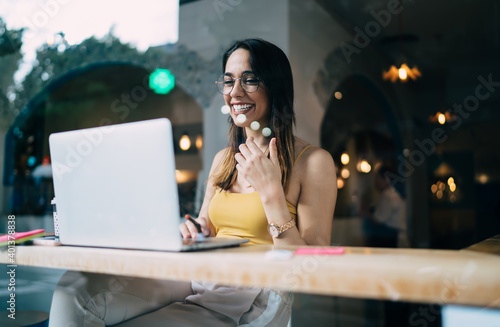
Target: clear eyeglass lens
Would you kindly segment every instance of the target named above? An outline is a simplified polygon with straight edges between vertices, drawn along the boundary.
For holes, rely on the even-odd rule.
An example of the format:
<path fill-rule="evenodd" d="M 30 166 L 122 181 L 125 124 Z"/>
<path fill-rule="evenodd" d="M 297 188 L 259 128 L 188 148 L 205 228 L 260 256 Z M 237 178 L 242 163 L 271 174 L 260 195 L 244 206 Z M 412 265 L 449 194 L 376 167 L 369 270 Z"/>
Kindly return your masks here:
<path fill-rule="evenodd" d="M 244 74 L 242 77 L 242 85 L 244 89 L 248 92 L 255 92 L 257 89 L 259 85 L 259 81 L 257 77 L 253 74 Z"/>
<path fill-rule="evenodd" d="M 241 78 L 234 78 L 230 76 L 226 75 L 220 76 L 216 83 L 218 88 L 219 92 L 225 95 L 230 93 L 234 87 L 235 80 L 240 80 L 241 85 L 243 89 L 247 92 L 251 93 L 257 91 L 259 84 L 259 79 L 252 73 L 244 73 Z"/>

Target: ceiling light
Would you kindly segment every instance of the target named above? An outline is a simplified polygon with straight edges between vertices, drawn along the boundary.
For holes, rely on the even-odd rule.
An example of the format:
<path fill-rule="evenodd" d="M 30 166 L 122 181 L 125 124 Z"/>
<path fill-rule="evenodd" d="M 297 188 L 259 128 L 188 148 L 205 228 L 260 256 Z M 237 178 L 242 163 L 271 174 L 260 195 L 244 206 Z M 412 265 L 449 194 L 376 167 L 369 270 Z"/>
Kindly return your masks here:
<path fill-rule="evenodd" d="M 416 80 L 418 78 L 422 76 L 417 66 L 410 68 L 405 62 L 398 68 L 392 64 L 389 70 L 383 72 L 382 76 L 384 80 L 389 80 L 393 83 L 397 82 L 398 80 L 404 83 L 408 81 L 408 79 Z"/>
<path fill-rule="evenodd" d="M 448 111 L 443 111 L 445 112 L 438 111 L 436 114 L 432 115 L 428 118 L 429 121 L 433 123 L 438 123 L 442 125 L 456 120 L 457 119 L 456 115 L 451 113 Z"/>

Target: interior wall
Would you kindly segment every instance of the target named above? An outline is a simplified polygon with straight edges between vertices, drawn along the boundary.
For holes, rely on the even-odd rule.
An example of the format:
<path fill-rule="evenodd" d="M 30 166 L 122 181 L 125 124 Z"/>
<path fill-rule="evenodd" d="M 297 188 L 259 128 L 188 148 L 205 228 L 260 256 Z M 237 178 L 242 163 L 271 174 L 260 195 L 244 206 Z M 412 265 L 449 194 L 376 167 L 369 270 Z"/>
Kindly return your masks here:
<path fill-rule="evenodd" d="M 195 51 L 207 61 L 216 65 L 218 69 L 216 75 L 211 77 L 214 82 L 222 72 L 221 61 L 223 52 L 235 40 L 253 37 L 259 37 L 276 44 L 287 53 L 289 52 L 289 18 L 288 14 L 289 0 L 216 1 L 206 0 L 204 1 L 197 1 L 180 6 L 179 44 L 185 46 L 190 50 Z M 200 208 L 206 186 L 205 182 L 208 178 L 209 171 L 215 154 L 227 146 L 228 117 L 222 114 L 220 109 L 224 105 L 223 98 L 218 92 L 214 84 L 205 86 L 212 89 L 212 97 L 209 105 L 203 107 L 204 113 L 203 125 L 205 141 L 203 151 L 203 169 L 200 173 L 198 181 L 197 206 Z M 204 70 L 199 74 L 207 74 Z"/>
<path fill-rule="evenodd" d="M 421 137 L 418 126 L 414 125 L 410 113 L 417 111 L 422 104 L 418 102 L 418 91 L 408 83 L 403 85 L 394 84 L 381 80 L 382 69 L 390 67 L 390 61 L 370 45 L 353 54 L 345 54 L 345 44 L 353 44 L 355 37 L 355 31 L 349 28 L 341 21 L 341 17 L 334 18 L 325 12 L 317 2 L 309 1 L 290 0 L 290 57 L 294 71 L 296 98 L 297 134 L 310 143 L 320 145 L 319 130 L 326 109 L 331 101 L 335 101 L 333 95 L 342 80 L 350 76 L 359 74 L 370 82 L 379 90 L 391 109 L 401 136 L 399 143 L 411 153 L 415 146 L 414 140 Z M 428 173 L 425 165 L 415 166 L 413 172 L 404 176 L 403 180 L 407 201 L 408 219 L 414 245 L 418 247 L 429 247 L 429 236 L 428 205 L 422 201 L 427 193 L 428 187 L 422 180 Z M 346 121 L 348 125 L 356 122 Z"/>
<path fill-rule="evenodd" d="M 337 22 L 314 1 L 290 0 L 289 24 L 289 42 L 290 46 L 289 57 L 292 67 L 294 79 L 296 126 L 296 135 L 314 145 L 320 146 L 320 128 L 326 107 L 326 103 L 319 98 L 314 87 L 317 82 L 319 72 L 324 70 L 325 60 L 330 53 L 337 47 L 339 43 L 349 38 L 349 33 L 343 30 Z M 335 71 L 332 84 L 338 84 L 344 72 Z M 327 97 L 331 96 L 335 90 L 331 89 Z M 343 71 L 346 68 L 338 67 Z"/>

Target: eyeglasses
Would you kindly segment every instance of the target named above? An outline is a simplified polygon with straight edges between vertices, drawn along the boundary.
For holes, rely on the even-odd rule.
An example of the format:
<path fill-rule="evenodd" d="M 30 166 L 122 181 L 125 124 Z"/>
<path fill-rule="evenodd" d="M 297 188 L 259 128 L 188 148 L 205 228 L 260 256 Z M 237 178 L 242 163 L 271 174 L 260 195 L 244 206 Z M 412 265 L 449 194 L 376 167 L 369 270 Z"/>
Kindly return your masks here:
<path fill-rule="evenodd" d="M 260 83 L 259 79 L 254 73 L 250 72 L 244 72 L 240 78 L 235 78 L 229 75 L 221 75 L 215 83 L 217 86 L 218 90 L 221 94 L 226 95 L 230 93 L 234 89 L 235 81 L 239 79 L 241 87 L 247 92 L 250 93 L 257 91 Z"/>

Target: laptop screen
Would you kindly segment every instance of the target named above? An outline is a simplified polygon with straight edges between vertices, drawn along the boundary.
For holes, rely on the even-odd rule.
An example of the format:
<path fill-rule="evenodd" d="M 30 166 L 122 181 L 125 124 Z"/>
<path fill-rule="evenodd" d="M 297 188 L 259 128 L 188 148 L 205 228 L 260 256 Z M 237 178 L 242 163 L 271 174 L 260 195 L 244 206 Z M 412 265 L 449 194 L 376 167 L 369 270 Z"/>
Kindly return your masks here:
<path fill-rule="evenodd" d="M 60 234 L 62 244 L 142 249 L 179 250 L 182 242 L 178 230 L 180 216 L 177 184 L 175 178 L 175 163 L 171 122 L 167 118 L 158 119 L 51 134 L 49 140 L 54 182 L 54 189 L 57 202 Z"/>

